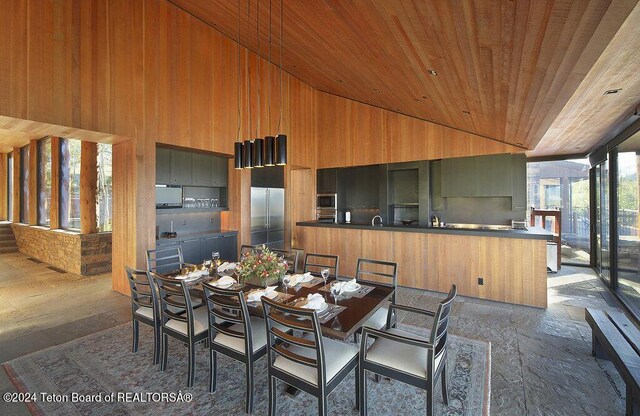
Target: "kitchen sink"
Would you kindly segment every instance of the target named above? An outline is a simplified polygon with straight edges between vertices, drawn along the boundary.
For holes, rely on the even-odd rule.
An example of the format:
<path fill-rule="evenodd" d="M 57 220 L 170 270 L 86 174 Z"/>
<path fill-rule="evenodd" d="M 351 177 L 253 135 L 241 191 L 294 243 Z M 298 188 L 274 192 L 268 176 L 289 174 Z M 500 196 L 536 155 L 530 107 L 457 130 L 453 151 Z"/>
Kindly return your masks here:
<path fill-rule="evenodd" d="M 497 225 L 475 224 L 468 224 L 452 223 L 450 224 L 446 224 L 444 228 L 459 229 L 482 230 L 504 231 L 508 230 L 512 230 L 512 227 L 505 225 Z"/>

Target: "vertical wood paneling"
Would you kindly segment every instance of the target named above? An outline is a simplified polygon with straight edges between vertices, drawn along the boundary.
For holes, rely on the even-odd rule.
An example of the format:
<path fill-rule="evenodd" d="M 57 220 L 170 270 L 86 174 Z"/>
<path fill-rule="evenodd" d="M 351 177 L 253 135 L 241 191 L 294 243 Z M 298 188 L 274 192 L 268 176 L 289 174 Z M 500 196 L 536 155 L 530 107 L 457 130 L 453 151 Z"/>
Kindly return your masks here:
<path fill-rule="evenodd" d="M 13 156 L 13 190 L 12 201 L 13 207 L 12 211 L 13 215 L 13 223 L 20 223 L 20 183 L 21 161 L 21 147 L 14 147 L 12 152 Z"/>
<path fill-rule="evenodd" d="M 8 154 L 0 153 L 0 220 L 8 220 L 8 200 L 7 196 L 8 192 Z"/>
<path fill-rule="evenodd" d="M 38 225 L 38 149 L 38 140 L 31 140 L 29 144 L 29 177 L 28 190 L 29 188 L 28 203 L 29 208 L 28 223 L 31 225 Z"/>
<path fill-rule="evenodd" d="M 59 209 L 60 195 L 60 175 L 61 171 L 60 166 L 60 138 L 52 135 L 51 140 L 51 164 L 52 168 L 51 177 L 51 192 L 50 215 L 50 229 L 56 229 L 60 228 L 60 213 Z"/>
<path fill-rule="evenodd" d="M 80 190 L 80 223 L 81 233 L 97 233 L 97 228 L 96 206 L 97 190 L 97 143 L 83 141 L 81 145 Z"/>

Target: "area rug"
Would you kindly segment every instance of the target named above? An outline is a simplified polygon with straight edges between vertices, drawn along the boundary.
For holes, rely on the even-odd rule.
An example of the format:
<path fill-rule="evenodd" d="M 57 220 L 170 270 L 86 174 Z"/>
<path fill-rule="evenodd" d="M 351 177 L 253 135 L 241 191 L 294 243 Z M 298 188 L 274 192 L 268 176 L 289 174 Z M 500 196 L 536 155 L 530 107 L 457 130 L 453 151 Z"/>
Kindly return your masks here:
<path fill-rule="evenodd" d="M 208 393 L 208 354 L 204 346 L 197 346 L 196 382 L 194 388 L 186 388 L 187 368 L 187 351 L 184 345 L 174 340 L 169 341 L 168 371 L 162 372 L 152 364 L 152 331 L 145 326 L 141 328 L 139 353 L 131 353 L 131 324 L 123 324 L 118 326 L 4 363 L 5 370 L 19 391 L 30 393 L 33 400 L 28 406 L 31 413 L 39 415 L 189 415 L 195 414 L 239 415 L 244 413 L 244 365 L 218 354 L 218 390 L 213 394 Z M 490 399 L 490 361 L 491 349 L 489 343 L 451 335 L 448 362 L 449 406 L 443 404 L 439 381 L 434 391 L 435 415 L 488 415 Z M 376 384 L 371 375 L 368 385 L 368 408 L 371 415 L 425 415 L 425 391 L 393 380 L 383 379 Z M 328 412 L 332 415 L 357 415 L 355 408 L 355 376 L 348 376 L 328 397 Z M 317 415 L 317 400 L 302 391 L 295 398 L 287 395 L 283 384 L 279 382 L 278 415 Z M 268 391 L 266 357 L 256 363 L 255 372 L 254 415 L 268 414 Z M 400 324 L 401 329 L 423 335 L 424 330 L 412 326 Z"/>

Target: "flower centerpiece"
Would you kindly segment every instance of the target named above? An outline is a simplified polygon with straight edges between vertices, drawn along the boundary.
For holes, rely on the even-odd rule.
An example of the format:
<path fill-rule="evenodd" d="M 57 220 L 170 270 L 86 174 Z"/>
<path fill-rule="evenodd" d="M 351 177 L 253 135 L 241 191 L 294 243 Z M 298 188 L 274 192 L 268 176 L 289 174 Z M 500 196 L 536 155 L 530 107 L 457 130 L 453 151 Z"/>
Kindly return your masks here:
<path fill-rule="evenodd" d="M 264 245 L 263 245 L 244 254 L 236 268 L 236 272 L 241 282 L 248 283 L 265 287 L 270 285 L 277 284 L 280 278 L 285 274 L 288 269 L 288 265 L 285 259 L 270 250 Z"/>

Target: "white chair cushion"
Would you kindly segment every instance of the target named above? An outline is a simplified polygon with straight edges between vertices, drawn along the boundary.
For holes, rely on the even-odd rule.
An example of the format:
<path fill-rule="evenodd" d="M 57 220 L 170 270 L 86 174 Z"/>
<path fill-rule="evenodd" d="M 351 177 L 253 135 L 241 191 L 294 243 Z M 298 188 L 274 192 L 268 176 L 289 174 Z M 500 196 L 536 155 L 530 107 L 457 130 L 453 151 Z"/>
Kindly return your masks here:
<path fill-rule="evenodd" d="M 367 351 L 366 356 L 366 361 L 373 362 L 406 373 L 426 379 L 427 377 L 427 348 L 410 345 L 399 341 L 391 340 L 384 338 L 378 338 Z M 425 338 L 396 328 L 392 328 L 385 332 L 424 341 L 429 341 Z M 440 364 L 443 354 L 440 354 L 435 360 L 435 370 Z"/>
<path fill-rule="evenodd" d="M 208 315 L 207 308 L 202 307 L 194 310 L 193 319 L 194 317 L 194 334 L 192 335 L 197 335 L 207 330 L 208 328 Z M 173 319 L 169 319 L 165 325 L 165 326 L 183 334 L 184 335 L 188 335 L 187 326 L 187 322 L 185 322 Z"/>
<path fill-rule="evenodd" d="M 378 330 L 383 329 L 386 325 L 387 318 L 388 312 L 388 308 L 382 307 L 377 310 L 364 324 L 363 326 Z"/>
<path fill-rule="evenodd" d="M 255 352 L 262 348 L 266 345 L 266 331 L 264 319 L 252 316 L 250 317 L 251 323 L 251 331 L 253 352 Z M 235 350 L 245 355 L 245 342 L 244 338 L 233 337 L 219 332 L 214 339 L 213 342 Z M 244 325 L 237 323 L 228 328 L 234 331 L 244 333 Z"/>
<path fill-rule="evenodd" d="M 139 315 L 153 320 L 153 309 L 150 307 L 139 307 L 135 312 L 136 315 Z"/>
<path fill-rule="evenodd" d="M 358 348 L 348 344 L 336 341 L 323 337 L 323 343 L 325 356 L 326 374 L 326 380 L 328 384 L 347 364 L 352 359 L 359 353 Z M 318 381 L 317 372 L 316 368 L 297 363 L 282 356 L 277 356 L 274 362 L 275 367 L 288 373 L 313 385 L 318 386 Z M 309 358 L 316 359 L 316 350 L 293 345 L 287 349 L 293 353 Z M 304 338 L 313 339 L 312 334 L 306 334 Z"/>

